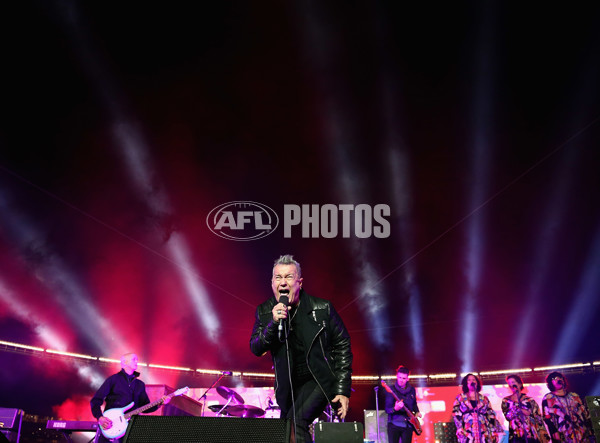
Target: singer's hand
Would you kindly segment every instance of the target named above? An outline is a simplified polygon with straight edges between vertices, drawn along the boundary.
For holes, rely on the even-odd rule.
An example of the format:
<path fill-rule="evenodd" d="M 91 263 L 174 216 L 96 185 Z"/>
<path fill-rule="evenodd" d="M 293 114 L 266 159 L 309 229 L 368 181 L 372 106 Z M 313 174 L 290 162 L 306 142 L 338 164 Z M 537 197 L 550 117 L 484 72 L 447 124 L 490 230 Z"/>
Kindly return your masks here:
<path fill-rule="evenodd" d="M 394 410 L 398 411 L 404 408 L 404 404 L 403 400 L 402 400 L 395 402 Z"/>
<path fill-rule="evenodd" d="M 336 404 L 338 406 L 336 409 L 337 415 L 343 420 L 345 417 L 348 411 L 349 407 L 349 398 L 343 395 L 338 395 L 332 399 L 332 404 Z"/>
<path fill-rule="evenodd" d="M 279 303 L 274 306 L 274 307 L 272 311 L 273 319 L 275 322 L 279 322 L 280 318 L 281 319 L 287 318 L 288 314 L 288 310 L 292 308 L 289 306 L 286 307 L 283 303 Z"/>

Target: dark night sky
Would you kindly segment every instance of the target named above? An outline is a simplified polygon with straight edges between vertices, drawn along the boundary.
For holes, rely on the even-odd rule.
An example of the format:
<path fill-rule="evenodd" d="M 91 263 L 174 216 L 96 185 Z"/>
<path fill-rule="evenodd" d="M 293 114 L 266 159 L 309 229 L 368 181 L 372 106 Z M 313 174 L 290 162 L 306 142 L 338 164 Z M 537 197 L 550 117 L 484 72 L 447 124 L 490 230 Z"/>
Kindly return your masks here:
<path fill-rule="evenodd" d="M 400 362 L 421 373 L 492 369 L 589 361 L 600 357 L 597 335 L 600 250 L 600 90 L 600 12 L 597 5 L 532 5 L 480 2 L 446 5 L 404 5 L 399 2 L 210 2 L 194 8 L 186 4 L 64 1 L 15 2 L 1 6 L 0 183 L 0 339 L 112 358 L 134 348 L 144 360 L 162 364 L 253 371 L 270 371 L 270 358 L 257 359 L 247 349 L 255 307 L 269 296 L 270 267 L 278 255 L 291 252 L 301 263 L 308 293 L 332 300 L 352 334 L 356 375 L 391 373 Z M 302 238 L 299 229 L 286 239 L 281 227 L 265 239 L 239 243 L 219 238 L 208 229 L 205 219 L 212 208 L 229 201 L 255 201 L 269 206 L 282 217 L 285 204 L 386 204 L 391 207 L 389 238 Z M 58 404 L 70 395 L 87 395 L 90 388 L 82 380 L 63 386 L 71 370 L 47 369 L 59 364 L 0 352 L 3 380 L 20 392 L 41 391 L 35 380 L 46 384 L 47 402 Z M 190 298 L 190 279 L 203 288 L 201 298 Z"/>

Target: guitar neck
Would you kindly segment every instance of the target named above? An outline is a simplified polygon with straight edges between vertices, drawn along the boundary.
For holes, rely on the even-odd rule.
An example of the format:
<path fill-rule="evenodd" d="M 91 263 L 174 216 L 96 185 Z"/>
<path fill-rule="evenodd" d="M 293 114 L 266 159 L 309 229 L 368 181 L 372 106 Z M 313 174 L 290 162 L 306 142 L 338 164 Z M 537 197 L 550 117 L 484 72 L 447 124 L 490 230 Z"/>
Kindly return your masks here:
<path fill-rule="evenodd" d="M 162 403 L 168 398 L 173 397 L 173 393 L 168 395 L 164 396 L 153 402 L 146 405 L 140 407 L 126 414 L 125 413 L 125 418 L 128 419 L 132 416 L 143 412 Z"/>
<path fill-rule="evenodd" d="M 390 391 L 389 391 L 397 402 L 401 401 L 401 400 L 394 391 L 390 389 Z"/>
<path fill-rule="evenodd" d="M 153 402 L 138 408 L 124 415 L 127 420 L 132 416 L 138 414 L 142 412 L 158 405 L 173 397 L 182 395 L 188 392 L 189 388 L 187 386 L 177 390 L 167 395 L 165 395 Z"/>
<path fill-rule="evenodd" d="M 382 380 L 382 384 L 388 393 L 389 392 L 393 396 L 397 403 L 398 402 L 402 400 L 397 396 L 397 395 L 392 389 L 392 388 L 383 381 Z M 409 410 L 405 404 L 403 404 L 403 408 L 406 413 L 407 413 L 409 417 L 414 417 L 414 414 Z"/>

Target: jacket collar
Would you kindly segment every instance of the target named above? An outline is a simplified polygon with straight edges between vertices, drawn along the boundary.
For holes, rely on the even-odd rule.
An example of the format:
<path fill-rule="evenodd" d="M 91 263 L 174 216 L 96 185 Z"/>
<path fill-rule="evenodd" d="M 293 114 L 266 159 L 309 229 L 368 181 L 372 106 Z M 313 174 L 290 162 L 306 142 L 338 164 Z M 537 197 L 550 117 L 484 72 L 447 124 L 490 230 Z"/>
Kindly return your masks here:
<path fill-rule="evenodd" d="M 131 378 L 133 377 L 134 379 L 139 377 L 140 375 L 140 373 L 136 371 L 135 370 L 131 376 L 127 374 L 124 370 L 125 369 L 121 369 L 120 374 L 121 374 L 127 379 Z"/>

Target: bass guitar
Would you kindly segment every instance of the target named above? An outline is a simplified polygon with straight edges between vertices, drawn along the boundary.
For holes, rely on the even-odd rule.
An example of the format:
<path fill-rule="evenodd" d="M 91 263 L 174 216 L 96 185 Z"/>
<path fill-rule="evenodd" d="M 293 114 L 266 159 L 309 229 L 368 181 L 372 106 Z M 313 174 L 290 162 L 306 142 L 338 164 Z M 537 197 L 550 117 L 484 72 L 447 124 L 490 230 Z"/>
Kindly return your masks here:
<path fill-rule="evenodd" d="M 414 429 L 415 433 L 419 436 L 422 432 L 422 428 L 420 423 L 417 417 L 413 413 L 413 412 L 408 409 L 404 403 L 403 408 L 407 415 L 409 422 Z M 391 388 L 387 384 L 384 380 L 381 380 L 381 383 L 385 390 L 391 394 L 397 402 L 401 400 Z"/>
<path fill-rule="evenodd" d="M 128 421 L 130 417 L 160 404 L 166 400 L 186 393 L 189 391 L 189 387 L 185 387 L 164 396 L 153 402 L 136 409 L 126 414 L 123 413 L 134 406 L 134 401 L 122 408 L 113 408 L 103 412 L 103 416 L 111 420 L 113 425 L 107 429 L 103 429 L 100 425 L 99 428 L 104 436 L 108 439 L 113 439 L 122 437 L 126 433 Z"/>

